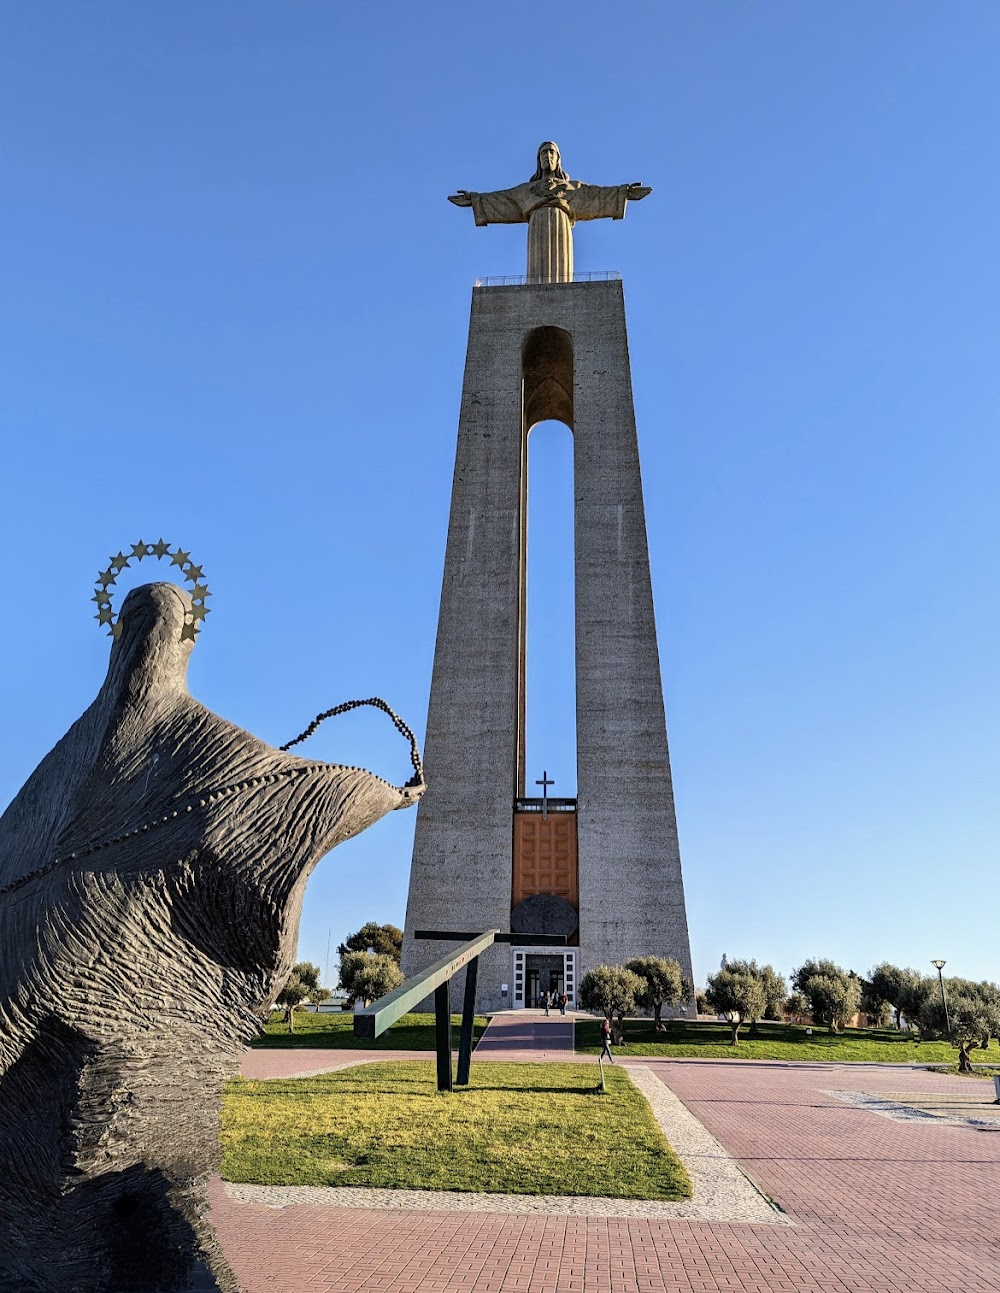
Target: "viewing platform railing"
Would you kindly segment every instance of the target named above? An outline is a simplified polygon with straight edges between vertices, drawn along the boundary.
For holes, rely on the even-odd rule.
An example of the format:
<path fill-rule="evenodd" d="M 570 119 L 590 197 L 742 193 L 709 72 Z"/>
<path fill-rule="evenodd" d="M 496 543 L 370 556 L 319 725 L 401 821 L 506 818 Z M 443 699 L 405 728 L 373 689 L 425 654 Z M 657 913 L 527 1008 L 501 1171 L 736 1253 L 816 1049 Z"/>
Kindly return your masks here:
<path fill-rule="evenodd" d="M 527 285 L 560 285 L 567 280 L 554 281 L 543 277 L 523 275 L 503 275 L 477 278 L 474 282 L 475 288 Z M 597 270 L 574 273 L 571 282 L 619 281 L 622 276 L 619 270 Z"/>
<path fill-rule="evenodd" d="M 516 812 L 529 813 L 534 812 L 543 813 L 543 806 L 549 813 L 570 812 L 575 812 L 577 808 L 577 798 L 563 798 L 549 797 L 544 801 L 539 797 L 520 797 L 515 799 L 514 807 Z"/>

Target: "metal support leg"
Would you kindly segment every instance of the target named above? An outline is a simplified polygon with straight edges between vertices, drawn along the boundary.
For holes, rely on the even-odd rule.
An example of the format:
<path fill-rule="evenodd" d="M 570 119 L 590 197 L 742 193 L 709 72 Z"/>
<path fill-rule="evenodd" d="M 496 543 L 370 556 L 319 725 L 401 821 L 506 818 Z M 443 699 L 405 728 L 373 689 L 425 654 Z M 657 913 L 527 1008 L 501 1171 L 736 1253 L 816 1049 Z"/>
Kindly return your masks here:
<path fill-rule="evenodd" d="M 470 961 L 466 969 L 466 975 L 456 1083 L 461 1086 L 468 1085 L 469 1081 L 474 1032 L 475 1008 L 479 956 Z"/>
<path fill-rule="evenodd" d="M 439 1091 L 453 1091 L 452 1062 L 452 1035 L 451 1024 L 450 979 L 435 988 L 435 1025 L 437 1068 L 437 1086 Z"/>

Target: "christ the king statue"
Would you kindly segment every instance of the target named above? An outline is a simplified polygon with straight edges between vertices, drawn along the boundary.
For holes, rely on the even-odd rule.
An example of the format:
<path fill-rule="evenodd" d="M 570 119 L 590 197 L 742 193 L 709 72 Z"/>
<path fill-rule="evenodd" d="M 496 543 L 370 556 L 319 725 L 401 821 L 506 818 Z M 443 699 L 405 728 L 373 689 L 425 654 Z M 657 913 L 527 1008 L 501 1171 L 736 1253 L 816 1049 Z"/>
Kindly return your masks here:
<path fill-rule="evenodd" d="M 598 186 L 571 180 L 562 168 L 559 149 L 555 143 L 546 140 L 538 149 L 536 171 L 529 181 L 513 188 L 485 193 L 459 191 L 448 199 L 457 206 L 472 207 L 477 226 L 495 223 L 528 223 L 527 277 L 531 282 L 571 282 L 573 278 L 572 226 L 576 221 L 603 218 L 623 219 L 627 200 L 640 200 L 653 190 L 638 183 L 613 186 Z"/>

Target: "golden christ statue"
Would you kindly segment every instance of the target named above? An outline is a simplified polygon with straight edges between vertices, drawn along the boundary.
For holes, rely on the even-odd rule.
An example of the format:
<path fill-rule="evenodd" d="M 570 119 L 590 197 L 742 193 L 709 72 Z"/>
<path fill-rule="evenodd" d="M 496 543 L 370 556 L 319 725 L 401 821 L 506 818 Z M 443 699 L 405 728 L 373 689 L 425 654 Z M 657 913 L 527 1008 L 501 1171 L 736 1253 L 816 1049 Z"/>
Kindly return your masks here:
<path fill-rule="evenodd" d="M 653 190 L 638 183 L 610 186 L 599 186 L 571 180 L 563 169 L 558 145 L 546 140 L 538 149 L 536 171 L 529 181 L 513 188 L 485 193 L 460 190 L 448 199 L 457 206 L 472 207 L 477 226 L 495 223 L 528 223 L 527 277 L 533 282 L 569 282 L 573 280 L 572 227 L 576 221 L 603 218 L 623 219 L 627 201 L 645 198 Z"/>

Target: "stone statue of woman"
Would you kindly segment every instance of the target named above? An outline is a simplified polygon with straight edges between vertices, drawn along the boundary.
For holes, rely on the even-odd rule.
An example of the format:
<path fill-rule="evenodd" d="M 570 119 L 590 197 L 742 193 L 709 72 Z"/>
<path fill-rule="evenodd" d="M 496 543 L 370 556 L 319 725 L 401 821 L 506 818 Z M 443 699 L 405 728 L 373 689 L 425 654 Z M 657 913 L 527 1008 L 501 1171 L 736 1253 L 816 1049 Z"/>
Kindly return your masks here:
<path fill-rule="evenodd" d="M 472 207 L 477 226 L 498 223 L 528 223 L 527 275 L 530 282 L 570 282 L 573 278 L 572 227 L 576 221 L 602 218 L 623 219 L 628 200 L 636 201 L 647 196 L 653 190 L 638 183 L 610 186 L 599 186 L 571 180 L 562 167 L 559 147 L 551 140 L 539 146 L 535 173 L 528 182 L 509 189 L 484 193 L 460 190 L 448 199 L 457 206 Z"/>
<path fill-rule="evenodd" d="M 301 758 L 272 747 L 204 708 L 186 689 L 193 601 L 179 586 L 158 582 L 132 590 L 123 605 L 106 679 L 96 699 L 40 764 L 0 820 L 0 1288 L 15 1293 L 237 1293 L 238 1286 L 207 1219 L 207 1182 L 218 1163 L 221 1093 L 292 967 L 305 882 L 322 855 L 391 811 L 415 804 L 424 789 L 419 773 L 399 788 L 362 769 Z"/>

